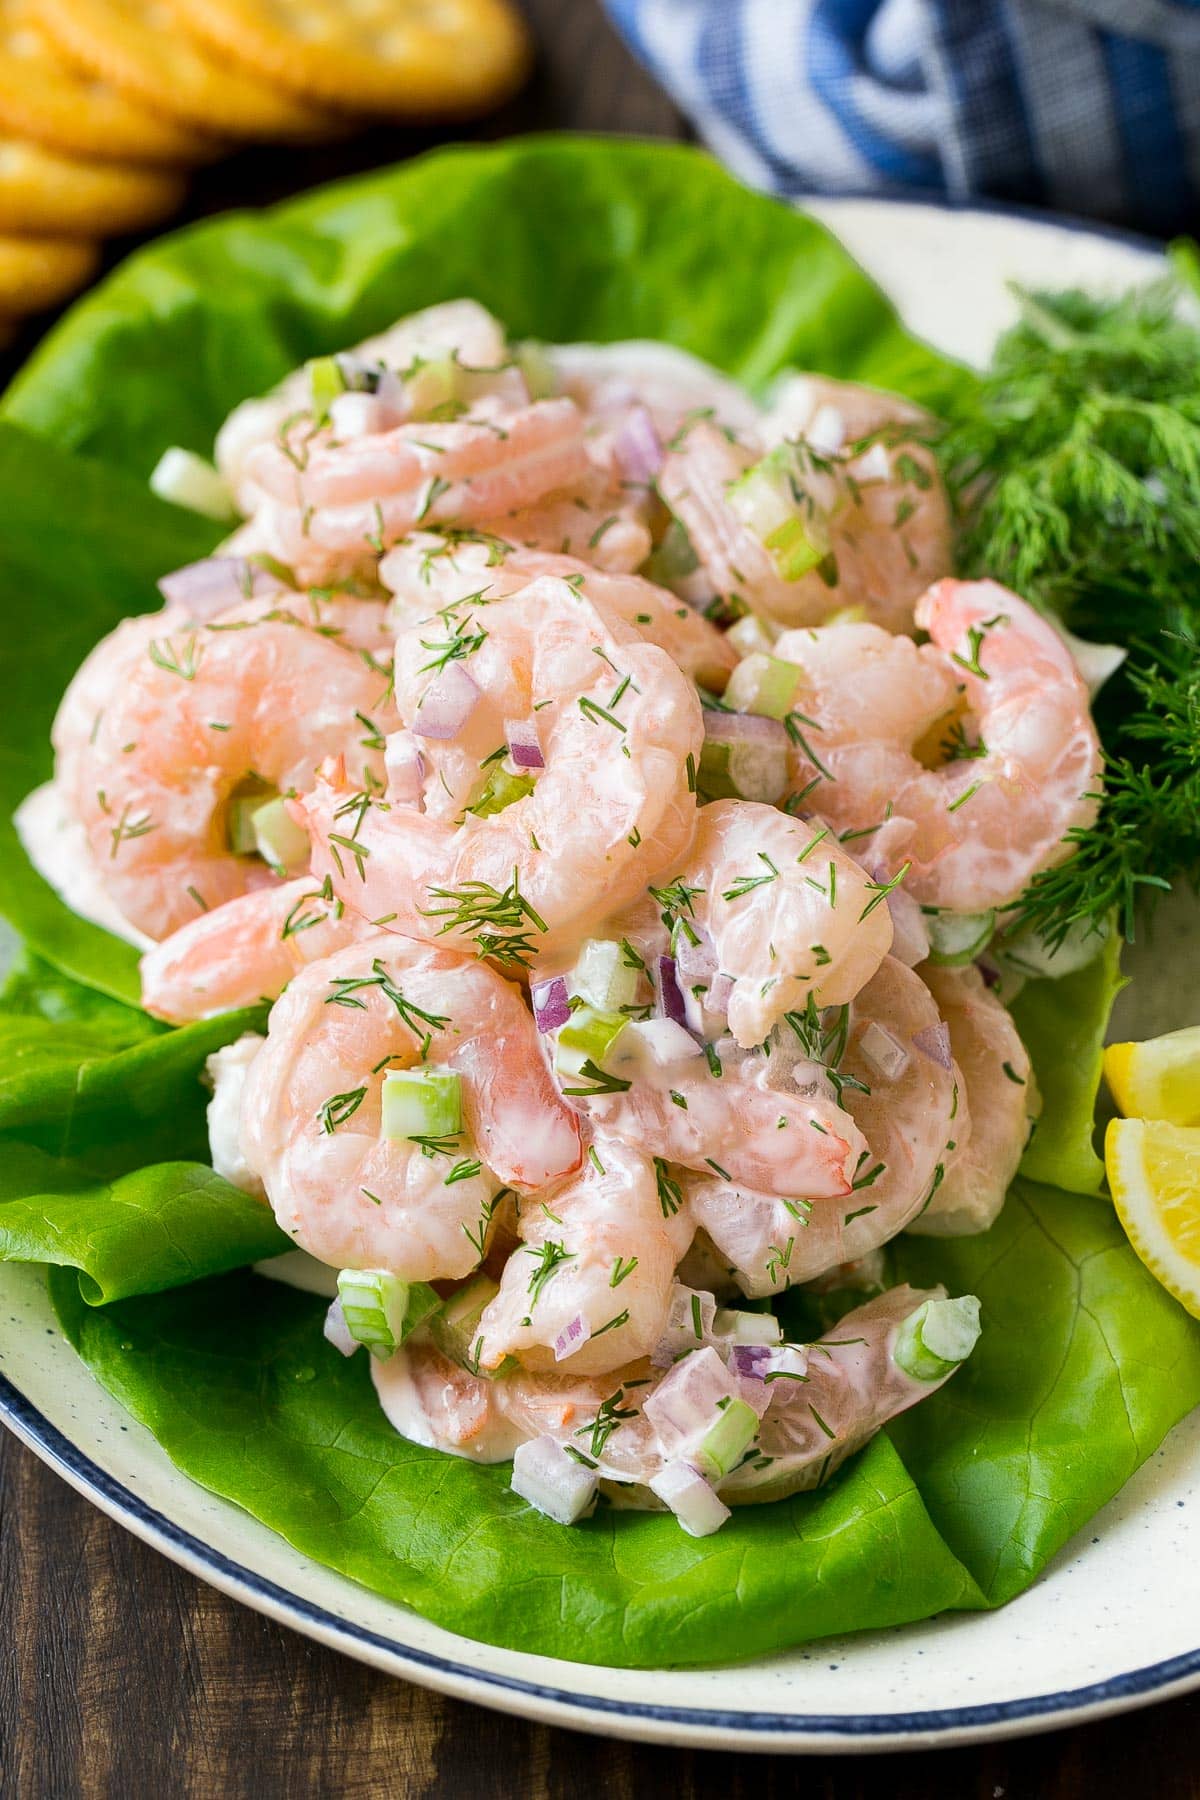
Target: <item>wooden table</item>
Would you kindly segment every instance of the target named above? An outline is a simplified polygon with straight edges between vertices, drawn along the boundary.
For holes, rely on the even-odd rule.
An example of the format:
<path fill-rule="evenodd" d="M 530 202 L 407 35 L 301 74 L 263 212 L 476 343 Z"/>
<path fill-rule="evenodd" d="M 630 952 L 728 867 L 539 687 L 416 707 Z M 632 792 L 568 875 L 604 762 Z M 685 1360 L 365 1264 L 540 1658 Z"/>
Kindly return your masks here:
<path fill-rule="evenodd" d="M 1200 1695 L 1089 1727 L 978 1749 L 879 1758 L 761 1759 L 631 1746 L 528 1725 L 405 1685 L 331 1653 L 222 1597 L 111 1523 L 0 1431 L 0 1796 L 5 1800 L 158 1800 L 159 1796 L 265 1800 L 278 1796 L 443 1796 L 466 1800 L 585 1795 L 770 1800 L 796 1791 L 823 1800 L 1099 1800 L 1142 1793 L 1166 1800 L 1200 1795 Z M 687 135 L 677 113 L 617 43 L 594 0 L 525 0 L 542 44 L 542 63 L 530 89 L 477 135 L 562 127 L 675 137 Z M 192 213 L 282 196 L 328 176 L 389 161 L 436 141 L 418 134 L 380 131 L 335 152 L 245 154 L 206 174 L 196 188 Z"/>

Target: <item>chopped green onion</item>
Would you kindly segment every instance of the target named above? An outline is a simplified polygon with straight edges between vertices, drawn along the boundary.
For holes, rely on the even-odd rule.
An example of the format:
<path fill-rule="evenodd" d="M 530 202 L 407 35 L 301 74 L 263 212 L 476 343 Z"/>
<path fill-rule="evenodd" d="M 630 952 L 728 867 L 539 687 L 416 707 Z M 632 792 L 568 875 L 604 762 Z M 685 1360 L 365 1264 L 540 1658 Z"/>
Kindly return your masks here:
<path fill-rule="evenodd" d="M 517 801 L 526 797 L 533 791 L 534 778 L 527 774 L 513 774 L 498 763 L 491 768 L 485 785 L 478 799 L 468 806 L 466 810 L 475 816 L 484 818 L 496 815 Z"/>
<path fill-rule="evenodd" d="M 310 382 L 311 404 L 314 423 L 319 426 L 327 423 L 331 402 L 346 390 L 346 381 L 341 367 L 334 356 L 326 356 L 311 360 L 307 365 Z"/>
<path fill-rule="evenodd" d="M 778 446 L 728 488 L 730 506 L 771 555 L 778 573 L 786 581 L 796 581 L 823 561 L 831 549 L 826 517 L 801 485 L 796 447 L 788 443 Z"/>
<path fill-rule="evenodd" d="M 381 1124 L 382 1137 L 395 1140 L 453 1137 L 462 1130 L 461 1077 L 447 1068 L 427 1067 L 386 1071 L 383 1082 Z"/>

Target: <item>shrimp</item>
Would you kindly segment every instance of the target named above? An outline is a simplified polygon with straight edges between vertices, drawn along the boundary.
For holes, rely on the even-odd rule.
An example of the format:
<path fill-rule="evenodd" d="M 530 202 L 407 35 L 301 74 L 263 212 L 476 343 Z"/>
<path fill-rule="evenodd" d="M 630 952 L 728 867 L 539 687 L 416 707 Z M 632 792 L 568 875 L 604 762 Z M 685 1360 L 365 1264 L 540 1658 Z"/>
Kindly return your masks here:
<path fill-rule="evenodd" d="M 813 726 L 797 756 L 797 779 L 812 777 L 811 802 L 840 832 L 852 831 L 874 867 L 894 877 L 903 867 L 905 888 L 920 903 L 958 912 L 980 912 L 1016 901 L 1033 876 L 1073 854 L 1071 835 L 1095 819 L 1102 762 L 1085 684 L 1062 637 L 1025 602 L 993 581 L 938 582 L 920 600 L 915 617 L 933 641 L 919 649 L 868 626 L 841 626 L 783 634 L 774 654 L 801 669 L 797 705 Z"/>
<path fill-rule="evenodd" d="M 949 1029 L 950 1046 L 962 1080 L 968 1129 L 956 1121 L 957 1149 L 947 1158 L 945 1177 L 927 1209 L 907 1227 L 918 1234 L 934 1236 L 965 1235 L 988 1230 L 1002 1208 L 1041 1104 L 1030 1060 L 1007 1008 L 989 991 L 975 966 L 944 970 L 928 964 L 920 970 Z"/>
<path fill-rule="evenodd" d="M 444 639 L 400 636 L 396 698 L 402 717 L 424 738 L 426 811 L 350 793 L 334 769 L 301 804 L 314 840 L 314 869 L 352 909 L 411 936 L 439 937 L 518 966 L 584 934 L 590 922 L 630 899 L 687 851 L 697 816 L 691 776 L 702 746 L 702 720 L 695 690 L 668 657 L 567 582 L 542 578 L 512 597 L 475 610 L 452 609 L 443 617 Z M 483 798 L 512 720 L 536 733 L 544 766 L 525 795 L 495 810 Z"/>
<path fill-rule="evenodd" d="M 711 1346 L 690 1354 L 663 1373 L 642 1358 L 602 1376 L 516 1370 L 489 1380 L 462 1368 L 441 1353 L 423 1330 L 386 1361 L 372 1364 L 372 1378 L 385 1415 L 403 1437 L 483 1464 L 506 1461 L 523 1442 L 546 1436 L 589 1462 L 610 1502 L 626 1508 L 663 1511 L 664 1503 L 651 1486 L 669 1465 L 686 1464 L 690 1445 L 683 1417 L 700 1414 L 691 1442 L 704 1432 L 704 1409 L 744 1398 L 758 1418 L 751 1449 L 730 1473 L 712 1483 L 726 1507 L 767 1502 L 820 1485 L 887 1422 L 937 1390 L 953 1374 L 978 1334 L 978 1305 L 970 1296 L 956 1303 L 955 1354 L 920 1375 L 903 1362 L 897 1349 L 903 1329 L 912 1316 L 946 1301 L 945 1290 L 898 1286 L 850 1312 L 827 1338 L 803 1347 L 727 1346 L 728 1367 Z"/>
<path fill-rule="evenodd" d="M 404 540 L 382 560 L 379 577 L 395 596 L 392 612 L 398 627 L 423 620 L 439 609 L 481 597 L 489 602 L 518 592 L 535 579 L 548 575 L 572 582 L 582 593 L 635 629 L 641 638 L 662 648 L 690 679 L 720 693 L 738 660 L 736 650 L 716 626 L 668 590 L 638 576 L 609 574 L 571 556 L 542 553 L 507 544 L 503 539 L 421 533 Z"/>
<path fill-rule="evenodd" d="M 912 631 L 914 602 L 930 582 L 951 567 L 951 535 L 948 503 L 930 454 L 908 442 L 897 448 L 879 441 L 864 452 L 855 443 L 831 452 L 798 439 L 793 448 L 785 483 L 801 508 L 795 516 L 828 537 L 827 552 L 817 565 L 791 578 L 782 573 L 772 553 L 732 504 L 727 490 L 753 466 L 753 455 L 709 424 L 693 427 L 679 448 L 668 453 L 659 476 L 659 492 L 686 531 L 700 563 L 719 594 L 739 597 L 756 611 L 781 624 L 817 623 L 851 607 L 894 632 Z"/>
<path fill-rule="evenodd" d="M 389 547 L 420 524 L 478 524 L 583 481 L 591 469 L 578 410 L 570 400 L 548 400 L 514 409 L 487 397 L 453 421 L 408 422 L 338 442 L 329 426 L 314 430 L 312 419 L 291 426 L 279 441 L 257 445 L 246 457 L 246 474 L 263 496 L 255 511 L 255 522 L 264 547 L 309 582 L 341 577 L 371 566 Z"/>
<path fill-rule="evenodd" d="M 347 356 L 353 364 L 404 371 L 421 360 L 426 362 L 453 357 L 476 368 L 503 365 L 509 354 L 504 329 L 486 310 L 470 299 L 439 304 L 402 319 L 387 330 L 361 342 Z M 253 512 L 261 495 L 246 476 L 246 459 L 258 445 L 275 441 L 288 422 L 311 407 L 311 379 L 306 366 L 293 371 L 269 394 L 244 401 L 228 416 L 216 437 L 215 460 L 244 514 Z"/>
<path fill-rule="evenodd" d="M 375 935 L 377 930 L 333 897 L 331 888 L 316 886 L 305 877 L 279 885 L 246 893 L 192 919 L 150 949 L 139 962 L 142 1005 L 149 1013 L 177 1024 L 276 999 L 297 971 L 350 943 Z"/>
<path fill-rule="evenodd" d="M 260 1177 L 280 1225 L 298 1245 L 333 1266 L 382 1268 L 407 1281 L 466 1276 L 481 1261 L 500 1188 L 531 1192 L 573 1172 L 581 1156 L 577 1123 L 555 1093 L 539 1054 L 535 1025 L 518 991 L 484 964 L 392 934 L 354 943 L 300 971 L 271 1012 L 267 1040 L 249 1069 L 240 1116 L 245 1165 Z M 443 1065 L 459 1076 L 464 1131 L 450 1138 L 392 1139 L 381 1136 L 383 1071 L 420 1063 Z"/>
<path fill-rule="evenodd" d="M 755 441 L 761 418 L 757 405 L 741 386 L 699 358 L 674 346 L 649 340 L 630 340 L 604 344 L 580 343 L 547 346 L 546 352 L 561 391 L 573 398 L 590 421 L 608 429 L 635 405 L 645 406 L 660 437 L 665 441 L 675 435 L 689 417 L 710 416 L 719 424 Z"/>
<path fill-rule="evenodd" d="M 549 493 L 529 504 L 513 507 L 481 522 L 481 529 L 512 540 L 535 551 L 586 559 L 592 566 L 615 575 L 630 574 L 644 562 L 653 548 L 652 522 L 654 503 L 649 485 L 623 482 L 618 473 L 593 465 L 583 477 L 573 481 L 569 489 Z"/>
<path fill-rule="evenodd" d="M 723 799 L 700 808 L 694 842 L 669 883 L 656 892 L 667 918 L 686 939 L 710 939 L 716 968 L 733 980 L 728 1000 L 728 1027 L 737 1044 L 747 1049 L 762 1043 L 788 1012 L 808 1006 L 840 1005 L 852 998 L 877 970 L 893 939 L 891 919 L 882 891 L 838 843 L 832 832 L 759 803 Z"/>
<path fill-rule="evenodd" d="M 101 645 L 64 700 L 53 733 L 64 797 L 85 830 L 104 887 L 129 922 L 154 938 L 164 937 L 201 912 L 271 879 L 265 866 L 233 853 L 224 842 L 227 805 L 240 783 L 252 778 L 286 792 L 307 788 L 325 757 L 345 756 L 362 782 L 383 788 L 382 734 L 393 722 L 378 668 L 275 600 L 247 602 L 195 628 L 147 638 L 144 621 L 113 635 L 108 656 Z M 82 721 L 106 686 L 104 701 L 82 742 Z"/>
<path fill-rule="evenodd" d="M 866 1147 L 852 1164 L 845 1198 L 821 1196 L 801 1183 L 742 1185 L 736 1180 L 692 1174 L 682 1184 L 693 1218 L 706 1232 L 745 1293 L 758 1296 L 813 1279 L 834 1267 L 859 1258 L 902 1231 L 933 1199 L 965 1118 L 960 1077 L 938 1039 L 939 1015 L 934 999 L 919 976 L 888 956 L 839 1020 L 800 1021 L 801 1075 L 825 1072 L 814 1065 L 827 1058 L 844 1107 Z"/>
<path fill-rule="evenodd" d="M 898 394 L 809 372 L 794 372 L 782 375 L 772 387 L 759 423 L 759 435 L 768 448 L 801 437 L 822 453 L 839 453 L 849 444 L 884 434 L 894 443 L 910 426 L 915 435 L 934 427 L 932 416 Z M 923 467 L 934 467 L 926 452 L 922 454 Z M 922 450 L 919 442 L 908 446 L 916 454 Z"/>
<path fill-rule="evenodd" d="M 647 1157 L 602 1136 L 593 1141 L 579 1174 L 559 1189 L 522 1204 L 520 1219 L 521 1244 L 504 1265 L 499 1292 L 482 1313 L 477 1359 L 482 1370 L 495 1371 L 509 1354 L 530 1370 L 562 1369 L 565 1374 L 602 1375 L 654 1349 L 666 1322 L 674 1271 L 695 1229 L 682 1209 L 665 1214 L 653 1165 Z"/>

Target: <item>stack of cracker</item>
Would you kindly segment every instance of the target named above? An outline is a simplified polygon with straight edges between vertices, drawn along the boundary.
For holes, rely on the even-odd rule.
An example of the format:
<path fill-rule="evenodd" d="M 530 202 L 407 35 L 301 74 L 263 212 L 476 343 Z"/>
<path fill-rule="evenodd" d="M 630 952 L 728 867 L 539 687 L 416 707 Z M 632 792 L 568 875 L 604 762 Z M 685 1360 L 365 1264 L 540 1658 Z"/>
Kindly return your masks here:
<path fill-rule="evenodd" d="M 341 136 L 366 120 L 423 121 L 478 113 L 512 93 L 528 70 L 530 42 L 510 0 L 0 0 L 0 341 L 26 316 L 57 304 L 87 282 L 98 262 L 102 237 L 150 228 L 173 213 L 183 197 L 187 171 L 246 141 L 313 143 Z"/>

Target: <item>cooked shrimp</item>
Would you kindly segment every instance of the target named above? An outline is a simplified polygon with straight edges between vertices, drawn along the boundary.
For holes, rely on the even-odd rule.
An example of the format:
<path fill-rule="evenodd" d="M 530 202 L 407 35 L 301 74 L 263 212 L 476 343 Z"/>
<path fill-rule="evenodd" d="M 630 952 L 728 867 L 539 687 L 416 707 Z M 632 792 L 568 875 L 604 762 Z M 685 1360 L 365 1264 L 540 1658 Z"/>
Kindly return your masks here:
<path fill-rule="evenodd" d="M 379 934 L 301 970 L 272 1010 L 267 1040 L 250 1069 L 242 1105 L 242 1146 L 247 1166 L 260 1176 L 281 1227 L 305 1250 L 334 1266 L 382 1268 L 408 1281 L 464 1277 L 481 1261 L 498 1191 L 506 1185 L 528 1193 L 567 1175 L 579 1164 L 578 1126 L 553 1089 L 539 1052 L 536 1029 L 519 992 L 488 967 L 443 949 Z M 464 1131 L 456 1136 L 418 1141 L 381 1137 L 383 1071 L 423 1063 L 447 1068 L 459 1076 Z"/>
<path fill-rule="evenodd" d="M 863 625 L 784 634 L 774 654 L 803 670 L 797 705 L 813 726 L 798 760 L 800 780 L 818 776 L 811 803 L 841 831 L 855 831 L 860 852 L 891 876 L 907 866 L 905 889 L 921 903 L 970 914 L 1011 903 L 1039 871 L 1061 862 L 1073 852 L 1067 834 L 1093 822 L 1102 764 L 1086 686 L 1061 636 L 1026 603 L 993 581 L 943 581 L 933 586 L 917 605 L 917 620 L 933 641 L 919 649 Z M 918 754 L 942 758 L 928 768 Z"/>
<path fill-rule="evenodd" d="M 505 362 L 509 354 L 504 329 L 487 311 L 472 300 L 458 300 L 430 307 L 398 321 L 387 330 L 362 342 L 347 354 L 353 364 L 402 372 L 420 361 L 434 361 L 452 356 L 473 367 L 497 366 Z M 245 465 L 250 452 L 261 444 L 274 441 L 290 420 L 311 407 L 311 379 L 307 368 L 299 368 L 288 375 L 270 394 L 240 403 L 217 432 L 215 460 L 244 513 L 252 512 L 260 497 L 255 485 L 247 480 Z"/>
<path fill-rule="evenodd" d="M 745 1049 L 762 1043 L 787 1012 L 805 1008 L 811 998 L 817 1007 L 841 1004 L 852 998 L 874 973 L 891 945 L 892 921 L 880 890 L 840 846 L 832 832 L 759 803 L 723 799 L 700 808 L 694 843 L 662 893 L 665 909 L 687 936 L 705 932 L 711 940 L 717 969 L 733 979 L 728 1004 L 729 1031 Z"/>
<path fill-rule="evenodd" d="M 498 538 L 420 533 L 403 540 L 380 563 L 380 578 L 395 595 L 393 615 L 398 625 L 423 621 L 440 609 L 479 597 L 489 602 L 518 592 L 533 580 L 546 575 L 572 582 L 582 593 L 635 629 L 641 638 L 662 648 L 690 678 L 715 691 L 722 691 L 739 657 L 725 635 L 693 608 L 666 589 L 635 575 L 613 575 L 571 556 L 546 554 L 511 545 Z"/>
<path fill-rule="evenodd" d="M 149 1012 L 177 1024 L 276 999 L 298 970 L 353 942 L 376 934 L 376 929 L 333 897 L 331 888 L 318 886 L 306 877 L 246 893 L 192 919 L 148 951 L 140 961 L 142 1006 Z"/>
<path fill-rule="evenodd" d="M 570 400 L 551 400 L 513 409 L 496 400 L 483 399 L 466 415 L 452 421 L 412 422 L 338 442 L 329 426 L 314 432 L 311 420 L 292 426 L 279 441 L 257 445 L 246 458 L 247 476 L 264 494 L 254 516 L 266 549 L 307 581 L 324 581 L 367 568 L 389 547 L 421 523 L 476 525 L 583 481 L 591 469 L 578 411 Z"/>
<path fill-rule="evenodd" d="M 561 390 L 573 398 L 590 420 L 608 428 L 635 403 L 646 407 L 663 442 L 673 437 L 689 417 L 706 415 L 754 442 L 761 419 L 757 405 L 740 385 L 696 356 L 674 346 L 649 340 L 629 340 L 603 344 L 583 343 L 546 346 L 546 353 Z"/>
<path fill-rule="evenodd" d="M 902 1231 L 930 1202 L 955 1145 L 960 1116 L 966 1124 L 959 1078 L 939 1035 L 939 1013 L 929 990 L 917 975 L 889 956 L 852 1001 L 845 1020 L 800 1025 L 802 1062 L 795 1079 L 823 1072 L 813 1058 L 829 1057 L 842 1103 L 866 1146 L 851 1164 L 845 1198 L 823 1197 L 802 1182 L 749 1184 L 703 1175 L 692 1175 L 682 1183 L 695 1221 L 705 1231 L 747 1295 L 771 1294 L 862 1256 Z"/>
<path fill-rule="evenodd" d="M 888 391 L 809 372 L 792 372 L 777 379 L 768 395 L 759 425 L 759 437 L 768 447 L 801 438 L 823 453 L 834 454 L 862 440 L 886 433 L 889 442 L 897 442 L 906 428 L 927 432 L 935 422 L 925 410 Z M 908 446 L 919 451 L 920 444 Z"/>
<path fill-rule="evenodd" d="M 515 506 L 482 521 L 482 529 L 514 541 L 535 551 L 585 559 L 590 565 L 615 575 L 631 574 L 645 561 L 653 548 L 652 521 L 654 502 L 649 485 L 622 483 L 617 474 L 592 466 L 584 476 L 573 481 L 569 488 L 550 493 L 528 504 Z"/>
<path fill-rule="evenodd" d="M 914 602 L 928 584 L 951 566 L 949 507 L 931 454 L 906 441 L 899 447 L 879 441 L 863 452 L 854 442 L 834 451 L 797 441 L 788 483 L 792 495 L 803 499 L 802 517 L 827 538 L 827 552 L 818 565 L 790 578 L 783 575 L 772 554 L 731 503 L 728 489 L 753 466 L 753 456 L 711 425 L 692 428 L 678 449 L 668 453 L 659 476 L 659 491 L 687 533 L 695 552 L 718 593 L 741 598 L 755 610 L 782 624 L 816 623 L 850 607 L 894 631 L 912 631 Z"/>
<path fill-rule="evenodd" d="M 565 1374 L 604 1374 L 652 1350 L 664 1332 L 674 1272 L 695 1228 L 682 1209 L 665 1214 L 651 1160 L 601 1135 L 591 1146 L 579 1173 L 563 1186 L 522 1203 L 520 1217 L 521 1246 L 508 1258 L 499 1292 L 482 1313 L 478 1361 L 484 1370 L 494 1370 L 511 1354 L 530 1370 L 562 1369 Z"/>
<path fill-rule="evenodd" d="M 412 936 L 438 937 L 518 964 L 584 934 L 590 922 L 630 899 L 684 854 L 697 816 L 690 775 L 700 754 L 702 724 L 696 692 L 668 657 L 567 582 L 540 578 L 511 598 L 471 611 L 457 608 L 444 618 L 444 640 L 417 638 L 422 668 L 401 638 L 397 699 L 403 717 L 424 739 L 426 812 L 348 794 L 332 773 L 302 805 L 314 838 L 314 868 L 353 909 Z M 536 732 L 544 764 L 526 795 L 481 816 L 461 809 L 478 803 L 513 720 Z"/>
<path fill-rule="evenodd" d="M 86 830 L 103 885 L 129 922 L 155 937 L 166 936 L 202 911 L 270 880 L 265 865 L 234 854 L 223 842 L 227 804 L 240 783 L 251 777 L 286 792 L 307 788 L 324 757 L 345 756 L 361 780 L 383 789 L 382 734 L 393 722 L 379 669 L 311 623 L 305 611 L 279 605 L 275 598 L 245 603 L 204 624 L 150 637 L 146 621 L 130 622 L 95 652 L 63 702 L 53 733 L 64 797 Z"/>
<path fill-rule="evenodd" d="M 944 969 L 927 964 L 920 970 L 948 1027 L 951 1050 L 962 1079 L 966 1129 L 956 1120 L 957 1149 L 947 1158 L 945 1177 L 927 1208 L 908 1228 L 923 1235 L 962 1235 L 985 1231 L 999 1215 L 1041 1105 L 1032 1065 L 1009 1012 L 987 988 L 977 968 Z"/>

